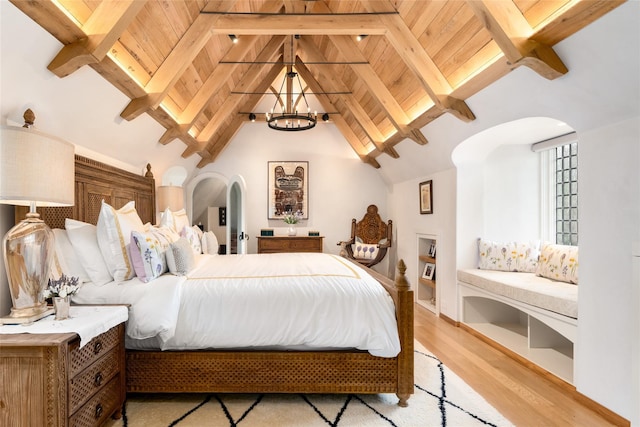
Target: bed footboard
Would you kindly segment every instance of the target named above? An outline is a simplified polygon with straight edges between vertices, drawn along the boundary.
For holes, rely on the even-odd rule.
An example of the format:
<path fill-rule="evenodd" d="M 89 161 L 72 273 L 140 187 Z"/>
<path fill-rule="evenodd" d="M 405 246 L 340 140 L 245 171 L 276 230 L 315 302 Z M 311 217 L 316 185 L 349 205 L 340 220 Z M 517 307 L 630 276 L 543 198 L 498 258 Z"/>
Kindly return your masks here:
<path fill-rule="evenodd" d="M 397 320 L 402 351 L 394 358 L 384 358 L 373 356 L 365 351 L 323 351 L 319 352 L 291 351 L 140 351 L 126 350 L 126 374 L 127 392 L 167 393 L 196 392 L 251 393 L 397 393 L 400 406 L 407 406 L 407 400 L 413 392 L 414 379 L 413 330 L 413 296 L 405 277 L 406 266 L 400 260 L 395 283 L 372 270 L 368 270 L 387 290 L 395 301 Z"/>

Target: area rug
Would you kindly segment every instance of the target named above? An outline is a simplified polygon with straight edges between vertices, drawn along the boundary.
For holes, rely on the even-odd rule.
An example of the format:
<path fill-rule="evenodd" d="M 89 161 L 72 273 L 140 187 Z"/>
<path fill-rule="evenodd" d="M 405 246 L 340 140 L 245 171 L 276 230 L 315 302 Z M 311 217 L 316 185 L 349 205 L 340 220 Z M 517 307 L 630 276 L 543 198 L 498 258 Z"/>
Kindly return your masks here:
<path fill-rule="evenodd" d="M 415 360 L 415 392 L 409 400 L 409 406 L 405 408 L 398 407 L 395 394 L 361 395 L 243 394 L 136 394 L 128 397 L 122 419 L 109 421 L 106 425 L 110 427 L 169 426 L 189 427 L 214 426 L 248 427 L 275 426 L 333 426 L 337 427 L 356 426 L 428 426 L 509 426 L 513 425 L 469 386 L 416 341 Z"/>

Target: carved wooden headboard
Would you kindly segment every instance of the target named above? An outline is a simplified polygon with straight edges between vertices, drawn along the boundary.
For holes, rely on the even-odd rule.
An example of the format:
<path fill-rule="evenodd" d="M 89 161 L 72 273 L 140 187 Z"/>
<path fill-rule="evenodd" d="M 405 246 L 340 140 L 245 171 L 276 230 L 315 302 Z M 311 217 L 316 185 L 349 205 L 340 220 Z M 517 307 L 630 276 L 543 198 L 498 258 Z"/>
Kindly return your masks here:
<path fill-rule="evenodd" d="M 117 209 L 131 200 L 135 201 L 136 209 L 143 223 L 156 221 L 155 202 L 155 181 L 148 165 L 146 175 L 142 176 L 75 154 L 75 206 L 66 207 L 38 208 L 41 218 L 52 228 L 64 228 L 65 218 L 70 218 L 94 224 L 97 223 L 102 200 Z M 29 208 L 16 206 L 16 222 L 24 218 Z"/>

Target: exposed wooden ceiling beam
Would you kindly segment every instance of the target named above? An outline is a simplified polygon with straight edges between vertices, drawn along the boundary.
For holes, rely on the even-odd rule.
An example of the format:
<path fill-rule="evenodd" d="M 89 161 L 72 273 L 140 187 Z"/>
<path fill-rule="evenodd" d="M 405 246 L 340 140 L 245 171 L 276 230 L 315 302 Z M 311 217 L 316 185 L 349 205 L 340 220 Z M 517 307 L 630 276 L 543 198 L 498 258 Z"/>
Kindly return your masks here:
<path fill-rule="evenodd" d="M 170 53 L 145 87 L 147 95 L 131 100 L 120 116 L 127 120 L 132 120 L 149 109 L 156 109 L 185 70 L 210 39 L 212 33 L 210 29 L 221 15 L 209 14 L 202 14 L 197 17 L 178 43 Z"/>
<path fill-rule="evenodd" d="M 339 36 L 330 36 L 330 39 L 345 58 L 352 60 L 363 62 L 362 64 L 350 64 L 350 66 L 362 81 L 366 84 L 370 91 L 371 96 L 378 100 L 378 101 L 395 127 L 406 137 L 413 140 L 419 144 L 426 144 L 428 141 L 420 131 L 410 127 L 411 120 L 403 109 L 376 73 L 355 43 L 350 37 L 338 35 Z"/>
<path fill-rule="evenodd" d="M 241 35 L 248 34 L 271 35 L 277 34 L 288 35 L 316 35 L 321 34 L 328 35 L 345 34 L 349 35 L 368 34 L 376 34 L 381 35 L 386 33 L 386 28 L 379 18 L 379 14 L 346 14 L 342 15 L 308 14 L 258 14 L 234 14 L 220 15 L 212 32 L 220 34 L 232 34 Z"/>
<path fill-rule="evenodd" d="M 190 101 L 182 112 L 177 117 L 177 122 L 175 127 L 167 130 L 160 140 L 160 142 L 173 139 L 178 138 L 181 132 L 187 132 L 193 125 L 197 117 L 205 108 L 207 104 L 216 93 L 227 83 L 229 76 L 233 75 L 237 69 L 242 64 L 236 63 L 222 65 L 218 64 L 199 90 Z M 224 60 L 233 62 L 239 58 L 244 58 L 254 46 L 259 36 L 244 36 L 241 43 L 233 44 L 223 59 Z"/>
<path fill-rule="evenodd" d="M 459 119 L 468 122 L 476 118 L 464 101 L 451 97 L 452 88 L 447 80 L 404 21 L 399 15 L 388 14 L 379 16 L 387 29 L 385 35 L 396 51 L 420 81 L 425 90 L 436 106 L 446 112 L 450 113 Z M 395 8 L 390 1 L 370 0 L 362 0 L 361 2 L 369 12 L 380 12 L 391 11 Z"/>
<path fill-rule="evenodd" d="M 530 38 L 534 31 L 516 5 L 510 0 L 499 1 L 477 0 L 467 0 L 468 4 L 493 38 L 504 54 L 509 64 L 514 67 L 522 65 L 526 65 L 545 78 L 554 79 L 567 73 L 568 69 L 553 49 L 549 46 L 535 41 Z"/>
<path fill-rule="evenodd" d="M 205 108 L 207 104 L 216 93 L 229 81 L 230 77 L 234 74 L 241 63 L 251 51 L 261 36 L 255 35 L 246 35 L 237 43 L 233 43 L 225 55 L 214 68 L 212 72 L 184 109 L 178 116 L 176 120 L 176 126 L 167 130 L 160 140 L 160 142 L 167 141 L 178 138 L 181 133 L 184 134 L 193 126 L 197 118 Z M 282 6 L 276 3 L 265 3 L 261 9 L 261 13 L 275 13 L 281 10 Z M 207 6 L 208 10 L 215 10 L 214 7 L 230 7 L 223 2 L 210 2 Z M 220 67 L 220 63 L 226 64 Z"/>
<path fill-rule="evenodd" d="M 356 135 L 343 117 L 341 115 L 333 117 L 333 122 L 359 157 L 360 159 L 373 166 L 379 169 L 380 165 L 371 156 L 370 158 L 362 142 Z M 326 110 L 335 110 L 336 108 L 331 101 L 328 96 L 323 94 L 322 87 L 305 65 L 298 59 L 296 63 L 296 68 L 306 82 L 314 93 L 316 92 L 322 95 L 315 95 Z"/>
<path fill-rule="evenodd" d="M 321 85 L 324 93 L 332 91 L 345 93 L 336 96 L 342 101 L 376 147 L 379 151 L 384 152 L 395 158 L 399 157 L 398 153 L 393 149 L 384 145 L 385 138 L 368 114 L 354 96 L 350 94 L 351 90 L 337 77 L 335 72 L 324 56 L 311 40 L 303 36 L 300 40 L 300 45 L 304 51 L 307 60 L 317 63 L 314 67 L 317 67 L 321 72 L 324 84 Z M 339 111 L 344 116 L 347 112 Z M 327 88 L 323 87 L 325 83 L 329 87 Z M 313 93 L 317 95 L 314 90 Z"/>
<path fill-rule="evenodd" d="M 200 147 L 197 151 L 202 151 L 211 144 L 210 140 L 228 115 L 236 110 L 242 98 L 240 95 L 230 95 L 216 112 L 209 122 L 196 138 L 199 142 Z M 280 50 L 285 40 L 285 36 L 278 35 L 273 37 L 265 46 L 256 59 L 256 62 L 262 62 L 271 60 Z M 251 67 L 243 76 L 234 89 L 234 91 L 241 92 L 247 92 L 249 87 L 253 85 L 254 81 L 258 78 L 264 67 L 264 64 L 259 66 Z"/>
<path fill-rule="evenodd" d="M 53 59 L 47 68 L 59 77 L 65 77 L 81 67 L 88 64 L 100 62 L 138 13 L 145 5 L 146 1 L 129 0 L 123 1 L 104 0 L 96 8 L 82 28 L 86 36 L 78 41 L 65 45 Z"/>
<path fill-rule="evenodd" d="M 214 161 L 217 157 L 228 145 L 243 123 L 245 119 L 237 113 L 230 125 L 225 128 L 220 136 L 216 140 L 215 144 L 212 148 L 211 152 L 206 151 L 200 154 L 202 158 L 197 167 L 201 168 Z M 253 110 L 262 97 L 261 93 L 267 90 L 273 80 L 281 73 L 282 65 L 274 64 L 266 75 L 265 78 L 256 85 L 255 94 L 248 95 L 245 101 L 240 108 L 247 111 Z M 283 61 L 282 56 L 278 60 Z"/>

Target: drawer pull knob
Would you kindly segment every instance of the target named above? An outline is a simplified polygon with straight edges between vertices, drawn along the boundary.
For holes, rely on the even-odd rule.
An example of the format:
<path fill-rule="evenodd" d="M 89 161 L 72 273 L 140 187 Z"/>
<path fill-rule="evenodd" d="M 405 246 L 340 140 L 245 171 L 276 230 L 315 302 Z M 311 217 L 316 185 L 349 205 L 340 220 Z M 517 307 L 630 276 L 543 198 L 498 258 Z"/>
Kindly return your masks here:
<path fill-rule="evenodd" d="M 103 346 L 102 342 L 99 341 L 95 343 L 94 348 L 94 354 L 99 354 L 103 347 Z"/>
<path fill-rule="evenodd" d="M 102 416 L 103 410 L 103 408 L 101 404 L 99 404 L 96 406 L 95 413 L 95 418 L 98 419 Z"/>
<path fill-rule="evenodd" d="M 102 384 L 103 380 L 103 376 L 100 371 L 95 376 L 94 380 L 94 384 L 97 388 L 98 387 Z"/>

